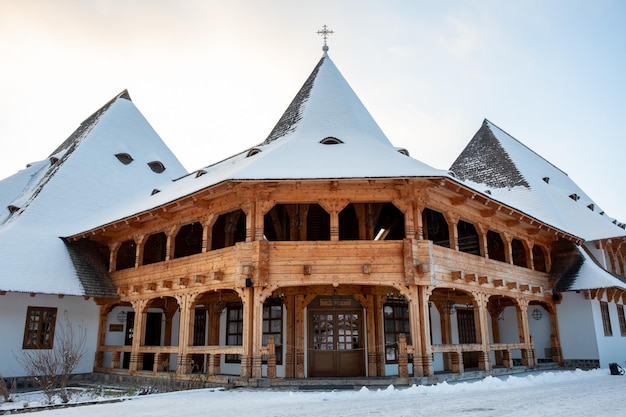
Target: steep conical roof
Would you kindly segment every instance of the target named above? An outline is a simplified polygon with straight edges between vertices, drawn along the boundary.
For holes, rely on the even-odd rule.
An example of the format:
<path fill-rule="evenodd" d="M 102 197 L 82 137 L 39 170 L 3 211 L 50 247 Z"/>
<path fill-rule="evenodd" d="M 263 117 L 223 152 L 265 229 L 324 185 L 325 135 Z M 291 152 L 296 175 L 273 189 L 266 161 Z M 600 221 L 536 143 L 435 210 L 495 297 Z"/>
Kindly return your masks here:
<path fill-rule="evenodd" d="M 504 203 L 556 228 L 587 240 L 593 240 L 624 235 L 624 231 L 613 219 L 609 218 L 587 194 L 564 172 L 486 119 L 475 135 L 450 168 L 457 177 L 473 188 L 483 193 L 489 193 L 491 197 Z"/>
<path fill-rule="evenodd" d="M 108 223 L 164 204 L 227 180 L 333 179 L 354 178 L 431 177 L 448 176 L 448 172 L 436 169 L 408 156 L 407 152 L 392 145 L 335 65 L 325 52 L 306 81 L 266 139 L 259 144 L 223 161 L 206 167 L 161 189 L 159 193 L 137 201 L 135 205 L 119 206 L 108 214 Z M 93 223 L 93 227 L 101 225 Z"/>
<path fill-rule="evenodd" d="M 47 159 L 32 164 L 27 168 L 0 182 L 0 211 L 0 290 L 6 291 L 99 296 L 112 295 L 101 293 L 113 287 L 97 281 L 104 278 L 98 266 L 78 260 L 72 247 L 67 247 L 59 237 L 68 235 L 70 230 L 81 226 L 86 218 L 116 205 L 123 205 L 126 200 L 147 194 L 152 190 L 186 174 L 186 171 L 130 100 L 125 91 L 115 97 L 83 122 Z"/>

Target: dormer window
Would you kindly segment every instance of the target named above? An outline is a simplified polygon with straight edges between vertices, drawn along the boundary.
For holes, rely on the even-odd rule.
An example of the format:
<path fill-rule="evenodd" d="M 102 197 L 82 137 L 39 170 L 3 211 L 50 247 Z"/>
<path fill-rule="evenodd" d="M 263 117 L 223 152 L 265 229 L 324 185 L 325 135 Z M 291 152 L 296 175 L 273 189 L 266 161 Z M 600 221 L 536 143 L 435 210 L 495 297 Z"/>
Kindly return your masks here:
<path fill-rule="evenodd" d="M 60 158 L 54 157 L 50 157 L 49 160 L 51 165 L 53 165 L 57 163 L 59 159 Z"/>
<path fill-rule="evenodd" d="M 594 211 L 594 204 L 592 204 L 594 203 L 590 204 L 586 207 L 588 208 L 592 211 Z"/>
<path fill-rule="evenodd" d="M 343 142 L 337 138 L 333 137 L 326 137 L 320 141 L 321 144 L 328 145 L 333 145 L 342 144 Z"/>
<path fill-rule="evenodd" d="M 259 150 L 261 149 L 255 148 L 251 148 L 253 149 L 250 149 L 246 156 L 246 157 L 250 157 L 255 155 L 263 151 Z"/>
<path fill-rule="evenodd" d="M 201 176 L 206 174 L 206 171 L 202 170 L 198 170 L 200 171 L 197 171 L 195 177 L 197 178 Z"/>
<path fill-rule="evenodd" d="M 158 189 L 153 189 L 151 193 L 151 195 L 154 195 L 160 192 L 160 190 Z"/>
<path fill-rule="evenodd" d="M 549 184 L 550 180 L 550 178 L 546 176 L 547 177 L 543 177 L 543 181 Z"/>
<path fill-rule="evenodd" d="M 401 148 L 396 151 L 406 156 L 409 156 L 409 151 L 407 149 Z"/>
<path fill-rule="evenodd" d="M 161 173 L 166 169 L 164 165 L 159 161 L 151 161 L 153 162 L 149 162 L 148 165 L 153 172 L 157 173 Z"/>
<path fill-rule="evenodd" d="M 9 205 L 7 208 L 10 213 L 12 214 L 16 212 L 20 209 L 20 207 L 12 205 Z"/>
<path fill-rule="evenodd" d="M 574 193 L 568 196 L 572 199 L 572 200 L 577 201 L 580 199 L 580 195 L 579 197 L 576 193 Z"/>
<path fill-rule="evenodd" d="M 133 159 L 130 154 L 126 153 L 117 153 L 119 154 L 115 154 L 115 156 L 119 161 L 125 165 L 126 165 L 130 164 L 133 160 Z"/>

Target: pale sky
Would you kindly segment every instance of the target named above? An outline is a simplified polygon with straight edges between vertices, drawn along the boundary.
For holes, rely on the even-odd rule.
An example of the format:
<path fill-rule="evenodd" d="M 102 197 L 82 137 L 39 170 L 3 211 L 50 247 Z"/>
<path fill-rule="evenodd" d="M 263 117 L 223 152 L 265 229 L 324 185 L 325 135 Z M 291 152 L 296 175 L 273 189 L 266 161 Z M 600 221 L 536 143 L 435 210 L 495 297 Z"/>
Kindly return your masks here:
<path fill-rule="evenodd" d="M 626 197 L 622 154 L 626 137 L 626 1 L 620 0 L 477 0 L 473 1 L 371 0 L 132 0 L 0 0 L 0 179 L 14 174 L 28 163 L 46 158 L 82 121 L 124 89 L 128 89 L 135 104 L 188 170 L 195 170 L 263 142 L 322 55 L 323 39 L 316 33 L 325 24 L 335 32 L 328 40 L 331 58 L 394 145 L 407 148 L 412 156 L 437 168 L 447 169 L 487 118 L 564 171 L 610 216 L 626 222 Z"/>

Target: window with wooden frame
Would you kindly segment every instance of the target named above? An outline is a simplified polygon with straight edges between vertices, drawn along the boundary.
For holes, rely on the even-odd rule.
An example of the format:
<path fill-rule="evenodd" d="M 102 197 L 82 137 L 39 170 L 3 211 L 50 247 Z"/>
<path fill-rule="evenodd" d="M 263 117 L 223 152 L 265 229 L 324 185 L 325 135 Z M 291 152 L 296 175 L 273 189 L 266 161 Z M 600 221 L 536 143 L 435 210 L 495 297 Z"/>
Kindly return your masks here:
<path fill-rule="evenodd" d="M 604 331 L 604 335 L 607 336 L 612 336 L 612 329 L 611 325 L 609 312 L 608 303 L 603 301 L 600 301 L 600 306 L 601 312 Z"/>
<path fill-rule="evenodd" d="M 56 319 L 57 313 L 57 308 L 43 307 L 35 307 L 29 306 L 27 312 L 24 335 L 23 345 L 23 349 L 52 349 L 53 345 Z"/>
<path fill-rule="evenodd" d="M 407 345 L 411 344 L 410 330 L 409 311 L 408 304 L 403 301 L 386 302 L 383 308 L 385 343 L 385 355 L 386 363 L 398 363 L 398 340 L 401 334 L 405 336 Z"/>
<path fill-rule="evenodd" d="M 283 323 L 282 304 L 280 300 L 268 300 L 263 307 L 263 344 L 266 346 L 269 336 L 274 336 L 276 359 L 276 364 L 282 364 L 282 337 Z M 234 303 L 227 306 L 226 345 L 242 346 L 243 342 L 243 305 L 239 303 Z M 239 363 L 241 359 L 240 355 L 232 354 L 228 354 L 225 358 L 226 363 Z M 263 355 L 263 364 L 267 363 L 267 357 Z"/>
<path fill-rule="evenodd" d="M 618 303 L 617 307 L 618 317 L 620 329 L 620 333 L 622 337 L 626 337 L 626 318 L 624 312 L 624 305 Z"/>

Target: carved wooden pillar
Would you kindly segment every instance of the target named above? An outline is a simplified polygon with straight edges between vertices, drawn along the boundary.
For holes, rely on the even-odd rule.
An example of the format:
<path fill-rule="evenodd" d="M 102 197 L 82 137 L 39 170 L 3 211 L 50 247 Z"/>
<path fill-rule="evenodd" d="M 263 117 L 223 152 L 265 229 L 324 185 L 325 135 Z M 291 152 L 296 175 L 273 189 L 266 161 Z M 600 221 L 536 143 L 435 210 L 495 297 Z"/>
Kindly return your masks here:
<path fill-rule="evenodd" d="M 512 247 L 512 237 L 510 234 L 506 233 L 500 233 L 501 237 L 503 241 L 504 247 L 505 262 L 509 264 L 513 264 Z"/>
<path fill-rule="evenodd" d="M 400 335 L 398 338 L 398 376 L 401 378 L 408 378 L 408 356 L 407 351 L 406 336 Z"/>
<path fill-rule="evenodd" d="M 283 302 L 285 307 L 286 313 L 285 317 L 286 321 L 286 331 L 285 340 L 283 344 L 285 352 L 285 378 L 295 378 L 295 367 L 296 349 L 295 342 L 296 338 L 295 321 L 295 312 L 296 304 L 294 295 L 287 295 Z"/>
<path fill-rule="evenodd" d="M 520 342 L 526 346 L 522 350 L 522 364 L 525 366 L 535 366 L 534 357 L 534 348 L 530 336 L 528 317 L 528 309 L 529 301 L 525 299 L 516 299 L 517 304 L 516 308 L 518 327 L 518 331 Z"/>
<path fill-rule="evenodd" d="M 491 371 L 492 367 L 490 361 L 490 355 L 491 347 L 490 345 L 488 320 L 489 314 L 487 308 L 487 302 L 488 298 L 486 294 L 482 293 L 472 293 L 474 300 L 474 305 L 478 308 L 474 308 L 475 322 L 477 327 L 476 331 L 478 338 L 477 342 L 482 345 L 480 354 L 479 355 L 479 368 L 484 371 Z"/>
<path fill-rule="evenodd" d="M 384 343 L 382 338 L 378 337 L 380 333 L 377 331 L 381 325 L 382 317 L 382 296 L 378 295 L 370 295 L 364 296 L 359 294 L 355 294 L 355 298 L 359 301 L 366 311 L 366 318 L 367 328 L 365 332 L 367 339 L 367 344 L 368 348 L 367 352 L 368 370 L 368 376 L 383 376 L 379 373 L 380 369 L 378 363 L 378 354 L 380 350 L 380 344 Z"/>
<path fill-rule="evenodd" d="M 414 366 L 413 370 L 414 376 L 433 376 L 434 374 L 432 351 L 432 346 L 430 322 L 430 303 L 429 299 L 433 288 L 425 286 L 419 286 L 417 289 L 419 301 L 419 318 L 421 326 L 418 332 L 420 340 L 419 345 L 413 340 L 413 346 L 417 349 L 414 355 Z"/>
<path fill-rule="evenodd" d="M 268 343 L 267 348 L 268 348 L 267 371 L 267 377 L 270 379 L 276 379 L 276 360 L 275 341 L 273 336 L 268 336 Z"/>
<path fill-rule="evenodd" d="M 109 246 L 109 272 L 112 272 L 116 270 L 117 258 L 117 250 L 118 252 L 120 245 L 121 247 L 121 243 L 117 242 L 114 243 L 110 245 Z"/>
<path fill-rule="evenodd" d="M 252 318 L 252 327 L 251 331 L 252 339 L 252 378 L 262 378 L 262 355 L 261 351 L 263 346 L 263 310 L 264 298 L 260 287 L 253 287 L 253 293 Z"/>
<path fill-rule="evenodd" d="M 194 294 L 187 293 L 176 296 L 180 309 L 178 345 L 177 356 L 178 361 L 176 369 L 176 374 L 188 374 L 192 372 L 192 358 L 188 351 L 189 346 L 193 345 L 193 328 L 195 316 L 195 309 L 193 301 Z M 176 311 L 173 307 L 165 311 L 166 319 L 165 345 L 171 345 L 171 332 L 172 318 Z M 168 323 L 170 328 L 168 333 Z"/>
<path fill-rule="evenodd" d="M 459 251 L 458 230 L 458 226 L 459 216 L 455 215 L 447 214 L 445 217 L 448 223 L 449 233 L 450 244 L 450 248 L 456 251 Z"/>
<path fill-rule="evenodd" d="M 296 353 L 295 362 L 295 378 L 305 378 L 305 356 L 304 333 L 304 323 L 305 319 L 304 310 L 309 301 L 304 295 L 296 295 L 295 318 L 295 329 L 296 333 L 295 348 Z"/>
<path fill-rule="evenodd" d="M 165 260 L 168 261 L 174 258 L 174 251 L 175 239 L 176 235 L 180 228 L 180 226 L 173 226 L 165 231 L 167 239 L 166 240 L 166 253 Z"/>
<path fill-rule="evenodd" d="M 252 376 L 253 335 L 254 317 L 254 287 L 247 287 L 247 288 L 243 288 L 241 296 L 243 307 L 243 318 L 242 341 L 242 348 L 243 352 L 241 360 L 241 377 L 248 378 Z"/>
<path fill-rule="evenodd" d="M 135 267 L 141 266 L 143 262 L 143 257 L 146 240 L 146 235 L 135 235 L 134 238 L 136 248 Z"/>
<path fill-rule="evenodd" d="M 480 256 L 487 258 L 489 257 L 488 250 L 488 243 L 487 239 L 488 227 L 481 223 L 476 223 L 474 225 L 479 237 L 479 244 Z"/>
<path fill-rule="evenodd" d="M 560 337 L 558 327 L 558 321 L 556 311 L 556 305 L 550 309 L 551 331 L 551 339 L 550 337 L 551 345 L 551 351 L 552 361 L 559 364 L 559 365 L 563 365 L 563 361 L 562 350 L 560 342 Z"/>
<path fill-rule="evenodd" d="M 408 287 L 408 297 L 409 319 L 410 333 L 413 350 L 413 376 L 423 376 L 424 371 L 420 363 L 422 362 L 416 363 L 416 358 L 421 358 L 424 350 L 423 311 L 418 287 L 414 285 Z"/>
<path fill-rule="evenodd" d="M 496 344 L 501 342 L 499 331 L 499 318 L 504 309 L 503 307 L 492 302 L 488 309 L 490 315 L 492 327 L 493 340 Z M 504 357 L 503 351 L 494 351 L 495 359 L 495 365 L 503 365 Z"/>
<path fill-rule="evenodd" d="M 132 374 L 143 368 L 143 355 L 140 350 L 144 343 L 146 330 L 145 327 L 147 313 L 146 308 L 148 301 L 147 299 L 142 299 L 138 300 L 133 300 L 131 303 L 135 312 L 134 328 L 133 332 L 134 336 L 132 342 L 132 348 L 130 356 L 129 371 Z"/>
<path fill-rule="evenodd" d="M 99 368 L 104 366 L 103 362 L 104 358 L 104 350 L 107 326 L 107 318 L 109 313 L 112 309 L 114 305 L 108 304 L 101 304 L 99 307 L 99 314 L 98 335 L 97 342 L 96 355 L 94 363 L 94 368 Z"/>

